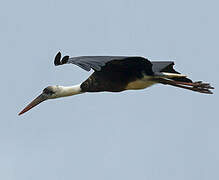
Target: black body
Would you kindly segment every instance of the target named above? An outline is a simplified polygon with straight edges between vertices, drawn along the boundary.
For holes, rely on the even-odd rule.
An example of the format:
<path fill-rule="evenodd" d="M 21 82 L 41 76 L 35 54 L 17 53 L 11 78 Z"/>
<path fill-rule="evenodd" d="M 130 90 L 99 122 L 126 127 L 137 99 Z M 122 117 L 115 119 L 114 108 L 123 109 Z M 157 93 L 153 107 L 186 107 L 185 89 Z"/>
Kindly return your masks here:
<path fill-rule="evenodd" d="M 152 66 L 151 62 L 143 58 L 139 57 L 129 57 L 122 60 L 113 60 L 107 63 L 106 64 L 106 65 L 102 67 L 100 71 L 95 71 L 87 80 L 82 83 L 81 87 L 83 92 L 98 92 L 102 91 L 119 92 L 124 90 L 128 83 L 143 78 L 143 74 L 150 76 L 153 76 Z"/>
<path fill-rule="evenodd" d="M 212 92 L 208 89 L 214 89 L 207 83 L 202 83 L 201 81 L 192 83 L 193 81 L 185 77 L 179 77 L 175 76 L 174 78 L 170 76 L 166 79 L 155 75 L 154 74 L 158 72 L 166 72 L 168 73 L 181 74 L 173 69 L 174 63 L 173 61 L 150 61 L 145 58 L 141 57 L 115 56 L 85 56 L 75 57 L 69 58 L 69 56 L 64 56 L 61 60 L 61 53 L 59 52 L 56 56 L 54 62 L 55 65 L 69 64 L 74 64 L 78 66 L 87 71 L 94 70 L 94 73 L 91 74 L 90 77 L 81 84 L 81 92 L 98 92 L 102 91 L 119 92 L 127 89 L 126 87 L 131 83 L 140 81 L 146 76 L 151 78 L 147 82 L 153 81 L 155 83 L 159 83 L 166 84 L 199 92 L 211 94 Z M 148 87 L 143 85 L 142 88 Z"/>

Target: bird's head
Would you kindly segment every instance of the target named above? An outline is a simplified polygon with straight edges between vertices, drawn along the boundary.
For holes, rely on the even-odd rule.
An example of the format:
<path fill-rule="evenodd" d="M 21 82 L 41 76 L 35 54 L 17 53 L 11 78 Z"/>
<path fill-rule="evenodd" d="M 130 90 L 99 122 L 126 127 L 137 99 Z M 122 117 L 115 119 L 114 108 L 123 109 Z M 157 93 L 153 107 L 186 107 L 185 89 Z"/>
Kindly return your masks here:
<path fill-rule="evenodd" d="M 18 114 L 20 115 L 28 111 L 37 105 L 46 100 L 50 99 L 54 99 L 62 96 L 62 89 L 61 87 L 57 85 L 58 86 L 49 86 L 42 90 L 44 91 L 30 103 Z"/>

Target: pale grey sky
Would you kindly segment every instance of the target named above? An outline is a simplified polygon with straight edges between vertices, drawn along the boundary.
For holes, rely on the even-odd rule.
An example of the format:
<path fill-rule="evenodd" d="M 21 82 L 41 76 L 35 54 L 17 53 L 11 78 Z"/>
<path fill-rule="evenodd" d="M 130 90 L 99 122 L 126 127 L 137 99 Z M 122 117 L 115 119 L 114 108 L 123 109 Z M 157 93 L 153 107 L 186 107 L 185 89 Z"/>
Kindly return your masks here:
<path fill-rule="evenodd" d="M 27 0 L 13 1 L 7 0 L 0 3 L 1 90 L 0 150 L 0 179 L 9 180 L 59 180 L 70 179 L 85 180 L 89 179 L 96 180 L 134 180 L 219 180 L 219 126 L 218 109 L 219 25 L 218 1 L 186 0 L 182 1 L 172 0 L 107 0 L 82 0 L 74 1 L 43 0 L 31 1 Z M 71 56 L 88 55 L 137 55 L 144 56 L 152 60 L 174 60 L 176 64 L 176 69 L 188 75 L 194 80 L 203 80 L 211 83 L 216 88 L 213 95 L 206 95 L 166 86 L 157 85 L 145 90 L 116 93 L 102 93 L 86 94 L 60 99 L 45 102 L 22 116 L 17 116 L 18 112 L 48 85 L 73 85 L 85 80 L 90 74 L 75 66 L 69 65 L 57 67 L 53 66 L 53 58 L 59 50 Z"/>

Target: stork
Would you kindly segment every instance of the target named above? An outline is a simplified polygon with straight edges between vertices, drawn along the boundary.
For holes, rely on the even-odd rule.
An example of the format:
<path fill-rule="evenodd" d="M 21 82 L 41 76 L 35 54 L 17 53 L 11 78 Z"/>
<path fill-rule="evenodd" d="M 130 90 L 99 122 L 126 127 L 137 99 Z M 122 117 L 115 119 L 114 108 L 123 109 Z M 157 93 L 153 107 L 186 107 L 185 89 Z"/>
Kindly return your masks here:
<path fill-rule="evenodd" d="M 20 115 L 28 111 L 40 103 L 46 100 L 75 95 L 84 93 L 89 92 L 100 92 L 104 91 L 113 92 L 119 92 L 127 90 L 134 90 L 143 89 L 155 84 L 160 83 L 160 84 L 169 85 L 194 91 L 201 93 L 209 94 L 213 94 L 211 89 L 215 89 L 208 83 L 203 83 L 202 81 L 198 81 L 194 82 L 188 78 L 184 75 L 178 72 L 173 68 L 174 62 L 172 61 L 150 61 L 143 57 L 115 56 L 85 56 L 73 57 L 65 56 L 61 59 L 61 54 L 59 51 L 55 57 L 54 63 L 56 66 L 66 64 L 74 64 L 78 66 L 87 71 L 94 70 L 94 71 L 89 78 L 80 84 L 72 86 L 58 86 L 60 85 L 46 87 L 40 95 L 36 98 L 22 110 L 19 114 Z"/>

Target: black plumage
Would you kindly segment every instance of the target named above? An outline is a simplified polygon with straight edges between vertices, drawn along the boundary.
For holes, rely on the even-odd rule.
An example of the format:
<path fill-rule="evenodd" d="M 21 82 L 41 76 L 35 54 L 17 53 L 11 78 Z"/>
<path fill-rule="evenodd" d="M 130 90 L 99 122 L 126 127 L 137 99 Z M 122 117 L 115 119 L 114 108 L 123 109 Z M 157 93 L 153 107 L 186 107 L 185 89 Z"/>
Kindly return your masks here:
<path fill-rule="evenodd" d="M 135 81 L 139 79 L 143 78 L 143 74 L 145 74 L 149 76 L 153 76 L 152 65 L 149 61 L 144 59 L 140 57 L 127 57 L 129 58 L 125 58 L 122 60 L 114 60 L 107 62 L 105 66 L 102 67 L 100 71 L 95 71 L 86 81 L 82 83 L 81 87 L 83 91 L 88 92 L 93 92 L 106 91 L 117 92 L 125 90 L 126 87 L 128 83 Z"/>
<path fill-rule="evenodd" d="M 181 74 L 173 68 L 175 62 L 171 61 L 150 61 L 143 57 L 116 56 L 84 56 L 74 57 L 64 56 L 61 60 L 61 53 L 59 52 L 56 56 L 54 62 L 55 65 L 70 64 L 74 64 L 78 66 L 87 71 L 94 70 L 90 77 L 81 84 L 81 88 L 83 92 L 98 92 L 103 91 L 118 92 L 129 89 L 142 89 L 147 87 L 153 84 L 158 83 L 167 84 L 204 93 L 212 93 L 209 89 L 213 89 L 209 84 L 198 82 L 193 83 L 192 80 L 185 77 L 179 76 L 174 76 L 159 77 L 156 73 L 166 73 Z M 129 86 L 130 83 L 136 83 L 138 87 L 134 88 L 135 84 L 130 87 Z M 147 86 L 146 81 L 150 84 Z"/>

